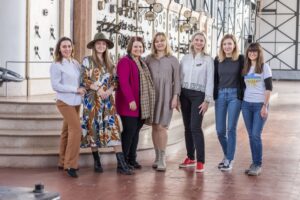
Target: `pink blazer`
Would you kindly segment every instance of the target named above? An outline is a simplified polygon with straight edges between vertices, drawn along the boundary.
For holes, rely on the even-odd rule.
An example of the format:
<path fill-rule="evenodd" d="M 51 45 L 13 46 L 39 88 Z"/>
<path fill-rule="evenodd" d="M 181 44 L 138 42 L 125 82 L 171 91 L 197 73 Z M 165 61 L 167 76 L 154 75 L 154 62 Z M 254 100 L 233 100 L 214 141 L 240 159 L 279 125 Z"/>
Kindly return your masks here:
<path fill-rule="evenodd" d="M 139 117 L 140 109 L 140 90 L 139 75 L 139 71 L 137 66 L 135 62 L 130 57 L 126 56 L 124 56 L 124 57 L 120 59 L 117 65 L 117 73 L 119 81 L 119 84 L 116 93 L 116 108 L 118 113 L 122 116 Z M 135 101 L 137 105 L 137 109 L 135 111 L 131 111 L 129 108 L 129 103 L 133 101 Z"/>

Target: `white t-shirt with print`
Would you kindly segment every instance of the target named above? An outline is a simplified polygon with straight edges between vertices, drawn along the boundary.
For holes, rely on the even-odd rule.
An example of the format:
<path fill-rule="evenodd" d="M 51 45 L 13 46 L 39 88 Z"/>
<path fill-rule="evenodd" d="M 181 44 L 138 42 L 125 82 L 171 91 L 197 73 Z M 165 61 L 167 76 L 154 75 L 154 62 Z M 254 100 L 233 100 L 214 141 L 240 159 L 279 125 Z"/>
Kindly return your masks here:
<path fill-rule="evenodd" d="M 244 80 L 246 85 L 246 89 L 244 95 L 244 101 L 251 102 L 259 103 L 260 102 L 264 102 L 264 97 L 265 99 L 264 93 L 266 89 L 265 88 L 265 84 L 264 79 L 266 79 L 273 76 L 272 75 L 271 69 L 269 65 L 265 63 L 263 67 L 263 72 L 260 74 L 254 73 L 254 66 L 251 66 L 251 67 L 248 74 L 244 77 Z"/>

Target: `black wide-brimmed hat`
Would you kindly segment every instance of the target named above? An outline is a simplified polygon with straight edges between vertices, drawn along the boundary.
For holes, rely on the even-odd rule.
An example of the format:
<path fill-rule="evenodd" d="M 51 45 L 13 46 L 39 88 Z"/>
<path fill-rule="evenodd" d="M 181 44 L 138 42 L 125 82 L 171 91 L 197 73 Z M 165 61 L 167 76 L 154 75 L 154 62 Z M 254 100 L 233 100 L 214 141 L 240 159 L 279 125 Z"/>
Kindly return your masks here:
<path fill-rule="evenodd" d="M 95 34 L 94 39 L 95 40 L 90 41 L 87 45 L 87 47 L 88 49 L 92 49 L 94 46 L 95 42 L 100 41 L 105 41 L 107 44 L 107 48 L 110 49 L 114 47 L 114 43 L 108 39 L 106 37 L 103 33 L 99 32 Z"/>

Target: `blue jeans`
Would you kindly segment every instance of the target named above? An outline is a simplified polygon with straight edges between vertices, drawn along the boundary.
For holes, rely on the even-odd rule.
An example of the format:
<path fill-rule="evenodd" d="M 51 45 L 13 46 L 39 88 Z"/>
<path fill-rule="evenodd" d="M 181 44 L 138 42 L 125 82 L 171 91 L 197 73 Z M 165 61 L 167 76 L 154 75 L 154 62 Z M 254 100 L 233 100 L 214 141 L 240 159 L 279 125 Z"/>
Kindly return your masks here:
<path fill-rule="evenodd" d="M 237 88 L 222 88 L 224 89 L 219 89 L 218 94 L 218 99 L 216 99 L 215 104 L 216 129 L 218 136 L 219 141 L 222 147 L 223 152 L 225 158 L 231 161 L 234 157 L 236 146 L 236 132 L 237 124 L 241 108 L 241 101 L 237 97 Z"/>
<path fill-rule="evenodd" d="M 261 166 L 262 162 L 262 143 L 261 136 L 264 124 L 265 124 L 266 120 L 266 118 L 262 118 L 260 113 L 263 105 L 263 103 L 252 103 L 244 101 L 243 100 L 242 107 L 242 112 L 244 120 L 247 130 L 249 138 L 252 157 L 252 162 L 257 166 Z"/>

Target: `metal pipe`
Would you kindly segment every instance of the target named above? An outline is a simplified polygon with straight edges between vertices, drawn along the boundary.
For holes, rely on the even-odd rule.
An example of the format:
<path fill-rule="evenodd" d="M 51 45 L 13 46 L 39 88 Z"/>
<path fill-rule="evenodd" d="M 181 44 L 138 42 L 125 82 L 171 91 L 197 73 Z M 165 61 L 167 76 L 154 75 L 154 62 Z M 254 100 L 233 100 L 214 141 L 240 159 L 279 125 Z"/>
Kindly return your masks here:
<path fill-rule="evenodd" d="M 234 0 L 234 4 L 233 19 L 234 20 L 233 27 L 233 32 L 235 36 L 236 34 L 236 18 L 237 6 L 237 2 L 238 1 Z M 244 11 L 244 8 L 243 9 Z M 243 24 L 243 21 L 242 22 Z"/>
<path fill-rule="evenodd" d="M 64 28 L 65 24 L 64 25 L 65 15 L 65 0 L 60 0 L 59 3 L 59 13 L 60 11 L 59 16 L 59 38 L 63 36 L 64 34 L 65 36 L 64 32 Z"/>
<path fill-rule="evenodd" d="M 74 43 L 74 0 L 70 0 L 70 36 Z"/>
<path fill-rule="evenodd" d="M 177 25 L 178 25 L 178 49 L 177 58 L 179 58 L 180 54 L 180 50 L 179 52 L 180 46 L 180 26 L 179 21 Z M 182 7 L 183 9 L 183 4 L 181 4 L 181 9 L 180 7 L 178 19 L 180 19 L 181 15 Z"/>
<path fill-rule="evenodd" d="M 135 19 L 136 28 L 138 28 L 138 19 L 139 19 L 137 15 Z M 135 9 L 138 13 L 139 5 L 138 7 L 139 0 L 137 0 L 136 3 L 136 9 Z M 138 34 L 138 32 L 136 32 L 136 37 Z"/>
<path fill-rule="evenodd" d="M 169 25 L 169 19 L 170 7 L 172 0 L 169 0 L 168 6 L 167 6 L 166 21 L 166 34 L 169 39 L 169 28 L 168 23 Z"/>
<path fill-rule="evenodd" d="M 26 87 L 26 96 L 29 96 L 30 92 L 30 84 L 29 80 L 30 76 L 29 74 L 30 72 L 30 66 L 28 62 L 29 59 L 30 61 L 30 0 L 26 0 L 26 38 L 25 61 L 25 71 Z M 7 93 L 6 94 L 7 96 Z"/>
<path fill-rule="evenodd" d="M 297 2 L 296 18 L 296 35 L 295 50 L 295 70 L 298 70 L 298 55 L 299 49 L 298 51 L 299 43 L 299 16 L 300 12 L 299 14 L 300 10 L 299 7 L 300 5 L 299 0 Z"/>
<path fill-rule="evenodd" d="M 227 32 L 229 31 L 224 29 L 227 29 L 227 27 L 225 27 L 225 20 L 227 19 L 226 14 L 227 14 L 226 11 L 226 7 L 227 3 L 226 2 L 228 1 L 223 1 L 223 14 L 222 25 L 223 29 L 222 27 L 223 30 L 222 37 L 226 31 Z"/>
<path fill-rule="evenodd" d="M 210 1 L 210 12 L 212 18 L 214 13 L 213 12 L 213 6 L 214 2 L 212 1 Z"/>
<path fill-rule="evenodd" d="M 119 61 L 118 55 L 119 41 L 118 43 L 119 33 L 116 33 L 115 36 L 116 36 L 115 45 L 116 43 L 115 48 L 115 53 L 114 51 L 115 55 L 114 58 L 115 58 L 114 62 L 117 64 L 118 59 Z M 115 12 L 116 16 L 115 18 L 116 20 L 116 24 L 120 23 L 119 22 L 119 18 L 118 11 Z M 116 10 L 118 10 L 119 0 L 117 0 L 116 3 Z M 137 8 L 136 9 L 136 13 L 137 12 L 136 17 L 138 20 L 138 13 L 139 13 Z M 137 6 L 138 6 L 138 0 L 137 0 L 136 5 Z"/>
<path fill-rule="evenodd" d="M 246 39 L 245 34 L 245 27 L 244 27 L 245 25 L 244 20 L 245 20 L 244 16 L 245 4 L 245 0 L 242 0 L 242 28 L 241 33 L 242 31 L 241 36 L 242 39 L 241 44 L 241 53 L 244 53 L 245 47 L 245 37 Z M 250 26 L 250 20 L 251 20 L 249 16 L 248 21 L 249 19 L 248 24 L 249 28 Z M 251 7 L 250 9 L 251 4 L 251 2 L 249 8 L 249 13 L 251 13 Z"/>

